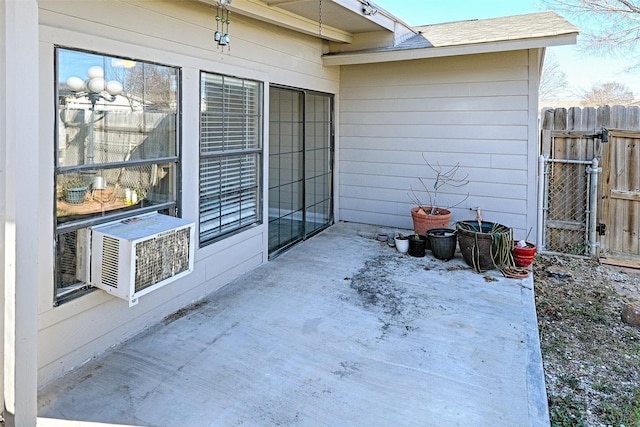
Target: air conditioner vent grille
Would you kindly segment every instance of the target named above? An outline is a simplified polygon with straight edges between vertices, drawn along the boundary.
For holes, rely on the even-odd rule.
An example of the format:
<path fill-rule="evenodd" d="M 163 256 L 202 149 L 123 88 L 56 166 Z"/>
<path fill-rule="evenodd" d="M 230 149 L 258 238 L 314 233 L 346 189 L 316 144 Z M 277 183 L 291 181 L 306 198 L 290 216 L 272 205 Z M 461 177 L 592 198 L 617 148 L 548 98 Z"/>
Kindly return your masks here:
<path fill-rule="evenodd" d="M 186 228 L 175 230 L 160 234 L 154 238 L 136 243 L 135 292 L 137 292 L 182 272 L 189 270 L 190 229 Z"/>
<path fill-rule="evenodd" d="M 106 285 L 116 288 L 118 287 L 119 256 L 119 240 L 108 236 L 105 236 L 102 243 L 102 258 L 104 261 L 102 264 L 102 282 Z"/>
<path fill-rule="evenodd" d="M 127 301 L 130 307 L 138 304 L 139 298 L 191 273 L 194 267 L 195 237 L 195 224 L 187 220 L 157 213 L 148 213 L 118 221 L 99 225 L 91 228 L 90 273 L 90 284 Z"/>

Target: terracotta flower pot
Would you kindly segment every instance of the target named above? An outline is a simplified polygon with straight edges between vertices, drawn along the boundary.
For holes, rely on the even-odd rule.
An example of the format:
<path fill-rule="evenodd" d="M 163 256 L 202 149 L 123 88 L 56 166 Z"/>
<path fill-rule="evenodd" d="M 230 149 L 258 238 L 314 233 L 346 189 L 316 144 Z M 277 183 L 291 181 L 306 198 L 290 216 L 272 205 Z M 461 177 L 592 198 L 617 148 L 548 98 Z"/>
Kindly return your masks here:
<path fill-rule="evenodd" d="M 413 207 L 411 211 L 414 227 L 414 232 L 420 235 L 425 235 L 428 230 L 439 228 L 448 228 L 451 217 L 451 213 L 449 210 L 441 208 L 437 208 L 437 214 L 428 214 L 432 207 L 425 207 L 426 211 L 419 207 Z"/>
<path fill-rule="evenodd" d="M 525 242 L 526 246 L 522 247 L 515 245 L 512 250 L 512 253 L 516 266 L 521 267 L 527 267 L 531 265 L 534 259 L 536 252 L 536 248 L 535 244 L 529 242 Z"/>

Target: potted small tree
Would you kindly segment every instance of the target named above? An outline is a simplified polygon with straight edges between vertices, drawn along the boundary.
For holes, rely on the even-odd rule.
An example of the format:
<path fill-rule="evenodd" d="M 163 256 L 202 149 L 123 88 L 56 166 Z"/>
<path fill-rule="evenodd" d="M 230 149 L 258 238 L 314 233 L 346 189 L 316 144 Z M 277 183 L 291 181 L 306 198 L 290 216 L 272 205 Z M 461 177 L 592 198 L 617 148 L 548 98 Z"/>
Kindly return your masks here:
<path fill-rule="evenodd" d="M 424 152 L 422 155 L 423 159 L 434 175 L 432 184 L 428 183 L 429 178 L 417 177 L 422 187 L 421 194 L 426 195 L 426 199 L 423 200 L 415 189 L 411 188 L 408 194 L 410 199 L 416 206 L 411 209 L 412 218 L 415 232 L 420 235 L 425 235 L 428 230 L 436 228 L 448 228 L 451 217 L 451 213 L 450 209 L 464 202 L 469 197 L 469 193 L 460 201 L 452 205 L 440 206 L 438 197 L 440 189 L 445 186 L 456 187 L 462 187 L 468 183 L 468 174 L 461 178 L 456 177 L 460 167 L 459 163 L 449 169 L 445 169 L 438 163 L 434 166 L 427 159 Z"/>

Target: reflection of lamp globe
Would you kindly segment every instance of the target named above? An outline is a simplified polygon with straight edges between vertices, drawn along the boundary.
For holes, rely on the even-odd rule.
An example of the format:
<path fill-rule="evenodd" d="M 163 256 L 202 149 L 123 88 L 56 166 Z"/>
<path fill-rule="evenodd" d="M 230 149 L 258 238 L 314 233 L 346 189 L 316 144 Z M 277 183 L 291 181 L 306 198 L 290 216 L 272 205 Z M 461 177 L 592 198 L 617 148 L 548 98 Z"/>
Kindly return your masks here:
<path fill-rule="evenodd" d="M 67 79 L 66 84 L 69 89 L 77 94 L 87 91 L 90 94 L 95 94 L 99 96 L 91 99 L 93 104 L 100 98 L 113 102 L 116 95 L 123 93 L 123 86 L 119 81 L 113 80 L 107 82 L 104 78 L 104 71 L 102 67 L 94 66 L 87 69 L 87 75 L 89 79 L 85 81 L 78 77 L 71 77 Z M 106 91 L 114 99 L 108 99 L 99 94 Z"/>
<path fill-rule="evenodd" d="M 87 85 L 88 92 L 99 93 L 103 91 L 104 91 L 106 87 L 106 83 L 104 79 L 100 77 L 90 79 Z"/>
<path fill-rule="evenodd" d="M 106 90 L 110 95 L 115 96 L 119 94 L 123 91 L 123 87 L 122 84 L 118 81 L 113 80 L 106 83 Z"/>
<path fill-rule="evenodd" d="M 96 66 L 91 66 L 87 71 L 87 77 L 88 75 L 89 79 L 102 78 L 104 77 L 104 71 L 102 67 Z"/>
<path fill-rule="evenodd" d="M 66 84 L 69 89 L 74 92 L 79 92 L 85 90 L 85 82 L 81 79 L 78 77 L 69 77 L 71 78 L 67 79 Z"/>

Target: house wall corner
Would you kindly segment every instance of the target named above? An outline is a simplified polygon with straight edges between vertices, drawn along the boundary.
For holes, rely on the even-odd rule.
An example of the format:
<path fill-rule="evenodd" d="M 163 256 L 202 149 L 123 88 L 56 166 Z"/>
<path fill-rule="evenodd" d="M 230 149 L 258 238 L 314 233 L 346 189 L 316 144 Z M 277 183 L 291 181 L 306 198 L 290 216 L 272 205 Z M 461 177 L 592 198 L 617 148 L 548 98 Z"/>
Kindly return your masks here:
<path fill-rule="evenodd" d="M 0 128 L 2 132 L 0 151 L 0 234 L 2 241 L 0 248 L 2 283 L 2 331 L 2 388 L 5 426 L 28 426 L 37 424 L 37 331 L 38 251 L 39 240 L 38 225 L 38 197 L 40 193 L 38 174 L 38 138 L 39 118 L 38 109 L 33 107 L 39 100 L 38 67 L 38 6 L 36 0 L 1 0 L 0 5 L 0 19 L 2 31 L 0 37 Z"/>

